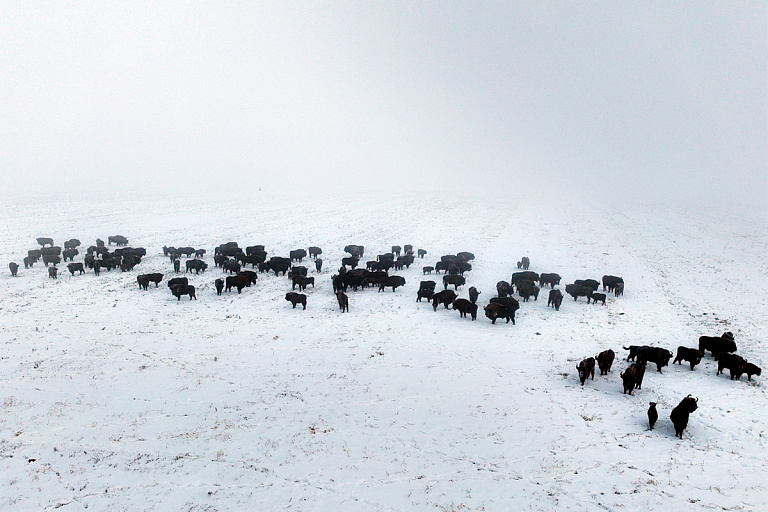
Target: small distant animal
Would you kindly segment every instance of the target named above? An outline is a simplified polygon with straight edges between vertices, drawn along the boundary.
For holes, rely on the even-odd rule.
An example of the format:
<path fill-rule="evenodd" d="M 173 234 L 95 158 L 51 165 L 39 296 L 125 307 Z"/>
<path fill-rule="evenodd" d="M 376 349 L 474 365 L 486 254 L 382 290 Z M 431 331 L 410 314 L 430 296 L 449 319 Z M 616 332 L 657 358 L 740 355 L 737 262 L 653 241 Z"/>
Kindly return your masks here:
<path fill-rule="evenodd" d="M 443 304 L 446 310 L 448 309 L 448 305 L 453 303 L 456 298 L 457 298 L 457 294 L 452 290 L 446 290 L 448 289 L 435 293 L 432 297 L 433 310 L 436 311 L 439 304 Z"/>
<path fill-rule="evenodd" d="M 575 284 L 567 284 L 565 288 L 566 292 L 573 297 L 575 302 L 580 296 L 588 297 L 591 292 L 589 288 L 573 283 Z"/>
<path fill-rule="evenodd" d="M 473 303 L 466 299 L 460 298 L 454 301 L 452 306 L 454 310 L 459 311 L 461 317 L 466 318 L 467 314 L 470 314 L 472 321 L 476 320 L 477 316 L 477 310 L 478 308 L 477 304 Z"/>
<path fill-rule="evenodd" d="M 434 271 L 434 267 L 432 266 L 425 266 L 422 268 L 423 274 L 430 274 Z"/>
<path fill-rule="evenodd" d="M 114 243 L 118 246 L 127 246 L 128 244 L 128 239 L 125 237 L 121 235 L 115 235 L 113 236 L 108 236 L 108 245 L 110 245 Z"/>
<path fill-rule="evenodd" d="M 744 373 L 746 373 L 750 382 L 752 375 L 760 376 L 762 371 L 760 367 L 752 363 L 747 362 L 743 368 Z"/>
<path fill-rule="evenodd" d="M 681 365 L 682 361 L 686 361 L 690 363 L 690 369 L 694 370 L 695 366 L 699 364 L 701 361 L 703 354 L 700 350 L 693 348 L 689 348 L 682 346 L 678 346 L 676 356 L 673 362 L 673 364 L 677 363 Z"/>
<path fill-rule="evenodd" d="M 177 273 L 181 272 L 180 271 L 180 258 L 179 260 L 178 258 L 173 260 L 174 271 Z"/>
<path fill-rule="evenodd" d="M 54 279 L 58 278 L 57 277 L 58 270 L 56 266 L 51 266 L 53 267 L 49 267 L 48 270 L 49 278 Z"/>
<path fill-rule="evenodd" d="M 315 260 L 316 272 L 319 273 L 321 272 L 323 261 L 321 258 L 316 258 Z"/>
<path fill-rule="evenodd" d="M 468 293 L 469 293 L 470 301 L 471 303 L 476 304 L 478 298 L 481 293 L 481 292 L 476 289 L 476 287 L 472 286 L 474 287 L 470 287 Z"/>
<path fill-rule="evenodd" d="M 517 268 L 525 270 L 529 270 L 528 269 L 530 265 L 530 259 L 526 256 L 525 256 L 518 262 L 517 263 Z"/>
<path fill-rule="evenodd" d="M 221 295 L 224 287 L 224 281 L 219 278 L 214 281 L 214 282 L 217 293 L 217 295 Z"/>
<path fill-rule="evenodd" d="M 603 293 L 593 292 L 588 296 L 588 302 L 589 304 L 590 298 L 595 305 L 599 300 L 605 307 L 606 303 L 606 294 Z"/>
<path fill-rule="evenodd" d="M 694 398 L 689 394 L 672 410 L 670 417 L 675 429 L 675 435 L 681 439 L 683 432 L 687 426 L 690 414 L 696 410 L 697 410 L 698 398 Z"/>
<path fill-rule="evenodd" d="M 558 289 L 550 290 L 548 301 L 548 307 L 554 307 L 558 311 L 561 304 L 562 304 L 563 296 L 562 292 Z"/>
<path fill-rule="evenodd" d="M 498 297 L 506 297 L 512 294 L 513 290 L 512 286 L 508 282 L 504 281 L 499 281 L 496 286 L 497 290 Z"/>
<path fill-rule="evenodd" d="M 615 297 L 623 296 L 624 290 L 624 284 L 623 282 L 615 285 L 614 290 Z"/>
<path fill-rule="evenodd" d="M 583 360 L 576 366 L 579 376 L 582 387 L 587 378 L 587 377 L 591 376 L 591 379 L 594 380 L 595 357 L 590 357 Z"/>
<path fill-rule="evenodd" d="M 656 402 L 649 402 L 649 408 L 647 412 L 649 422 L 649 426 L 650 430 L 653 430 L 655 424 L 658 418 L 658 413 L 656 409 Z"/>
<path fill-rule="evenodd" d="M 629 366 L 625 371 L 620 374 L 623 384 L 624 394 L 628 394 L 632 395 L 633 390 L 636 388 L 640 388 L 645 369 L 645 363 L 641 361 L 642 362 L 636 362 Z"/>
<path fill-rule="evenodd" d="M 600 375 L 606 375 L 610 372 L 613 362 L 615 358 L 615 352 L 611 349 L 607 349 L 607 350 L 600 352 L 596 358 L 600 371 Z"/>
<path fill-rule="evenodd" d="M 623 288 L 624 280 L 620 277 L 608 275 L 604 275 L 602 278 L 603 291 L 609 291 L 607 292 L 615 291 L 615 287 L 620 284 L 621 284 Z"/>
<path fill-rule="evenodd" d="M 732 332 L 728 331 L 723 333 L 720 337 L 702 336 L 699 339 L 699 349 L 704 354 L 708 349 L 712 354 L 713 359 L 717 360 L 722 353 L 729 353 L 736 352 L 737 348 L 734 340 L 734 336 Z"/>
<path fill-rule="evenodd" d="M 188 295 L 190 300 L 195 299 L 196 301 L 196 291 L 193 285 L 178 284 L 171 286 L 171 291 L 174 296 L 180 301 L 180 297 L 183 295 Z"/>
<path fill-rule="evenodd" d="M 75 273 L 79 271 L 81 275 L 85 273 L 84 266 L 83 268 L 83 263 L 79 262 L 75 263 L 68 263 L 67 267 L 73 277 Z"/>
<path fill-rule="evenodd" d="M 301 304 L 306 311 L 307 295 L 295 292 L 288 292 L 285 297 L 285 300 L 292 303 L 293 308 L 295 308 L 297 304 Z"/>
<path fill-rule="evenodd" d="M 10 262 L 9 264 L 9 268 L 12 275 L 12 277 L 16 277 L 19 266 L 18 264 L 14 262 Z"/>
<path fill-rule="evenodd" d="M 725 368 L 729 369 L 731 380 L 738 380 L 744 372 L 744 368 L 747 362 L 744 358 L 738 355 L 730 353 L 722 353 L 718 360 L 718 367 L 716 375 L 720 375 Z"/>
<path fill-rule="evenodd" d="M 322 255 L 322 249 L 318 247 L 314 246 L 312 246 L 308 248 L 309 256 L 314 259 L 318 259 L 317 258 L 321 253 Z"/>
<path fill-rule="evenodd" d="M 343 291 L 339 290 L 336 294 L 337 299 L 341 312 L 349 312 L 349 300 L 347 295 Z"/>
<path fill-rule="evenodd" d="M 420 258 L 424 258 L 424 257 L 427 253 L 427 251 L 423 249 L 418 249 L 417 252 L 418 257 Z"/>

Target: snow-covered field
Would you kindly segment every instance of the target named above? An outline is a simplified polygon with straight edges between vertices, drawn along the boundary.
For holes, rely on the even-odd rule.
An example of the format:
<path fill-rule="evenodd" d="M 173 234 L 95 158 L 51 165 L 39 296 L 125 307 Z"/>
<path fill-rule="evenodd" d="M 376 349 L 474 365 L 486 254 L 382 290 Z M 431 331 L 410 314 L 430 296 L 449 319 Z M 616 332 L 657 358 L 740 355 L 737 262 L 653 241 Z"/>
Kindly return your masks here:
<path fill-rule="evenodd" d="M 693 372 L 687 365 L 647 370 L 642 390 L 624 396 L 620 377 L 629 344 L 697 347 L 698 336 L 733 331 L 741 355 L 761 366 L 768 364 L 765 341 L 768 334 L 768 232 L 764 218 L 711 210 L 601 206 L 596 202 L 569 206 L 549 199 L 426 198 L 414 195 L 313 198 L 255 193 L 247 200 L 168 198 L 4 200 L 0 204 L 0 342 L 0 510 L 321 510 L 325 511 L 484 510 L 768 510 L 768 403 L 763 376 L 735 381 L 719 375 L 709 353 Z M 566 297 L 559 312 L 546 307 L 547 289 L 517 312 L 517 324 L 492 323 L 480 313 L 476 322 L 459 318 L 458 313 L 415 301 L 422 265 L 433 265 L 442 254 L 470 251 L 476 256 L 460 296 L 476 285 L 482 306 L 494 295 L 496 281 L 509 279 L 522 255 L 531 257 L 531 271 L 560 273 L 565 283 L 612 274 L 625 278 L 625 296 L 609 297 L 605 307 Z M 269 254 L 287 256 L 290 249 L 321 246 L 325 265 L 303 311 L 284 300 L 289 278 L 260 274 L 257 286 L 217 296 L 212 281 L 223 274 L 212 265 L 213 247 L 230 240 L 245 245 L 264 244 Z M 80 238 L 84 248 L 117 233 L 129 237 L 131 247 L 145 247 L 149 253 L 135 271 L 70 276 L 62 263 L 59 280 L 50 280 L 41 262 L 11 278 L 7 265 L 37 246 L 35 237 Z M 395 245 L 412 244 L 429 252 L 403 273 L 408 285 L 395 291 L 350 291 L 350 313 L 340 313 L 330 283 L 348 244 L 365 245 L 367 260 Z M 137 273 L 174 273 L 162 245 L 206 247 L 209 271 L 190 278 L 199 300 L 175 300 L 165 284 L 141 292 L 136 283 Z M 610 347 L 618 354 L 611 373 L 580 386 L 574 365 Z M 682 440 L 675 438 L 669 412 L 689 392 L 700 399 Z M 649 432 L 645 412 L 650 401 L 658 402 L 660 422 Z"/>

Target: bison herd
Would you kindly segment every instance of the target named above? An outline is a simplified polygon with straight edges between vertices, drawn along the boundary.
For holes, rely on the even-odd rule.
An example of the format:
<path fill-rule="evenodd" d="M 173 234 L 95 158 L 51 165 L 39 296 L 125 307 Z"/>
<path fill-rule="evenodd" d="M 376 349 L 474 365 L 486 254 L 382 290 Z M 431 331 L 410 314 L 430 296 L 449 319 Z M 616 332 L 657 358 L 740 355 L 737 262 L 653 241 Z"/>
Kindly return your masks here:
<path fill-rule="evenodd" d="M 308 267 L 300 265 L 308 256 L 314 263 L 316 273 L 320 275 L 323 263 L 321 248 L 314 246 L 289 251 L 288 257 L 269 256 L 263 245 L 247 246 L 242 250 L 236 242 L 227 242 L 214 249 L 213 262 L 227 277 L 214 279 L 217 296 L 236 288 L 238 293 L 257 283 L 259 272 L 289 277 L 291 287 L 284 297 L 295 308 L 300 304 L 305 311 L 307 307 L 306 287 L 315 285 L 315 276 L 308 276 Z M 620 373 L 624 395 L 641 388 L 647 364 L 655 363 L 658 374 L 669 362 L 681 364 L 685 361 L 693 371 L 708 350 L 717 364 L 717 376 L 728 368 L 731 379 L 738 380 L 744 373 L 750 381 L 753 375 L 761 376 L 761 368 L 736 354 L 736 346 L 732 332 L 717 337 L 701 336 L 698 348 L 679 346 L 672 361 L 673 352 L 661 347 L 633 345 L 623 348 L 629 351 L 627 361 L 633 363 Z M 358 291 L 374 286 L 381 292 L 389 288 L 394 292 L 407 284 L 405 278 L 389 272 L 409 268 L 414 261 L 413 245 L 393 245 L 390 252 L 380 254 L 361 265 L 366 249 L 360 245 L 347 245 L 338 272 L 329 278 L 341 312 L 349 312 L 349 290 Z M 36 238 L 40 248 L 29 250 L 23 261 L 25 269 L 42 259 L 51 280 L 58 277 L 57 263 L 69 260 L 67 267 L 72 276 L 90 269 L 98 276 L 102 269 L 132 271 L 146 254 L 145 248 L 128 248 L 128 239 L 121 235 L 108 236 L 108 245 L 116 244 L 114 252 L 99 239 L 87 249 L 82 262 L 74 262 L 81 241 L 74 239 L 66 240 L 63 251 L 51 238 Z M 561 276 L 555 273 L 540 273 L 530 270 L 531 260 L 526 256 L 516 263 L 519 271 L 513 273 L 509 281 L 497 281 L 496 296 L 490 298 L 482 310 L 493 325 L 499 319 L 515 324 L 515 314 L 521 302 L 537 301 L 542 288 L 549 288 L 547 306 L 559 311 L 564 296 L 560 288 Z M 479 291 L 474 285 L 469 287 L 468 298 L 458 297 L 459 289 L 465 286 L 475 256 L 469 252 L 459 252 L 454 255 L 444 255 L 434 265 L 421 267 L 424 275 L 443 272 L 443 290 L 436 290 L 437 284 L 435 280 L 422 280 L 416 293 L 416 301 L 429 300 L 435 313 L 441 305 L 459 312 L 460 318 L 477 319 Z M 581 279 L 565 285 L 564 291 L 576 301 L 582 296 L 590 303 L 606 305 L 606 292 L 620 298 L 624 292 L 624 280 L 620 277 L 605 274 L 601 280 Z M 183 272 L 198 275 L 209 268 L 203 259 L 208 251 L 199 248 L 163 246 L 163 254 L 170 259 L 174 273 L 182 273 L 181 256 L 185 257 Z M 615 352 L 609 349 L 581 361 L 576 368 L 582 387 L 588 378 L 594 380 L 596 364 L 601 376 L 609 374 L 615 358 Z M 698 400 L 688 395 L 672 411 L 670 416 L 677 436 L 682 437 L 690 413 L 697 409 Z M 197 300 L 195 287 L 184 277 L 174 277 L 166 282 L 171 293 L 178 301 L 184 296 Z M 158 288 L 164 277 L 162 273 L 138 274 L 136 280 L 140 289 L 148 290 L 152 282 Z M 651 402 L 648 411 L 649 426 L 652 430 L 658 416 L 655 402 Z M 18 277 L 19 264 L 11 261 L 9 268 L 13 277 Z M 424 259 L 427 251 L 419 248 L 415 254 Z"/>
<path fill-rule="evenodd" d="M 700 336 L 698 348 L 679 346 L 672 362 L 682 365 L 683 361 L 688 362 L 692 371 L 700 363 L 706 351 L 711 351 L 713 360 L 717 361 L 717 375 L 728 369 L 732 380 L 738 380 L 745 373 L 750 381 L 753 375 L 762 375 L 760 367 L 733 353 L 737 351 L 733 333 L 726 332 L 719 336 Z M 661 347 L 631 345 L 623 348 L 628 351 L 627 361 L 633 361 L 620 375 L 623 386 L 623 393 L 631 395 L 635 389 L 641 389 L 647 365 L 652 362 L 656 365 L 657 373 L 662 373 L 662 368 L 668 365 L 673 353 Z M 588 378 L 594 379 L 594 369 L 596 361 L 600 369 L 600 375 L 606 375 L 610 369 L 616 354 L 610 349 L 602 352 L 597 356 L 584 359 L 576 367 L 582 387 Z M 682 438 L 682 434 L 688 423 L 689 414 L 697 409 L 698 399 L 687 395 L 672 411 L 670 417 L 675 429 L 676 436 Z M 652 430 L 658 417 L 655 402 L 651 402 L 648 411 L 649 426 Z"/>

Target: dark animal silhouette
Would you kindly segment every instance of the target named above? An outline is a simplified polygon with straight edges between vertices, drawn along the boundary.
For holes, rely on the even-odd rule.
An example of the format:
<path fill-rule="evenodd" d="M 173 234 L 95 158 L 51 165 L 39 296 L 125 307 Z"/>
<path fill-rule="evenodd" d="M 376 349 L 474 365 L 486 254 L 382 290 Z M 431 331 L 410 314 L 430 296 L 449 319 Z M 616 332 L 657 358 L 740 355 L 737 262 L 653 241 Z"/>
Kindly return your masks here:
<path fill-rule="evenodd" d="M 125 237 L 121 235 L 116 235 L 112 236 L 108 236 L 108 245 L 110 245 L 114 243 L 118 246 L 127 246 L 128 244 L 128 239 Z"/>
<path fill-rule="evenodd" d="M 605 307 L 606 303 L 606 294 L 603 293 L 593 292 L 588 296 L 588 303 L 590 302 L 590 298 L 595 305 L 599 300 Z"/>
<path fill-rule="evenodd" d="M 456 298 L 457 298 L 457 294 L 452 290 L 446 290 L 448 289 L 435 293 L 432 297 L 433 310 L 436 311 L 439 304 L 443 304 L 446 310 L 448 309 L 448 305 L 453 303 Z"/>
<path fill-rule="evenodd" d="M 473 303 L 466 299 L 460 298 L 454 301 L 452 306 L 454 310 L 459 311 L 461 317 L 466 318 L 467 314 L 470 314 L 472 321 L 476 320 L 477 316 L 477 310 L 478 308 L 477 304 Z"/>
<path fill-rule="evenodd" d="M 67 267 L 73 277 L 75 273 L 76 272 L 80 272 L 81 275 L 85 273 L 85 270 L 83 266 L 83 263 L 79 262 L 75 263 L 68 263 Z"/>
<path fill-rule="evenodd" d="M 224 281 L 219 278 L 214 281 L 214 282 L 217 293 L 217 295 L 221 295 L 224 288 Z"/>
<path fill-rule="evenodd" d="M 294 292 L 288 292 L 285 297 L 285 300 L 292 303 L 293 308 L 295 308 L 297 304 L 302 304 L 304 310 L 306 310 L 307 298 L 305 294 Z"/>
<path fill-rule="evenodd" d="M 583 360 L 576 366 L 579 376 L 582 387 L 587 379 L 590 375 L 592 380 L 594 380 L 595 357 L 590 357 Z"/>
<path fill-rule="evenodd" d="M 584 286 L 580 285 L 573 283 L 575 284 L 567 284 L 565 288 L 566 293 L 573 297 L 575 302 L 580 296 L 588 297 L 592 290 Z"/>
<path fill-rule="evenodd" d="M 42 246 L 48 245 L 53 246 L 53 242 L 54 243 L 52 238 L 44 237 L 38 237 L 36 240 L 39 245 Z"/>
<path fill-rule="evenodd" d="M 12 277 L 16 277 L 19 266 L 18 264 L 14 262 L 10 262 L 9 265 L 9 267 Z"/>
<path fill-rule="evenodd" d="M 48 268 L 48 270 L 49 278 L 54 279 L 56 279 L 57 278 L 58 270 L 56 266 L 55 265 L 53 266 Z"/>
<path fill-rule="evenodd" d="M 729 353 L 736 352 L 737 348 L 735 343 L 733 334 L 729 331 L 724 333 L 720 337 L 702 336 L 699 339 L 699 351 L 700 349 L 703 355 L 708 349 L 712 354 L 713 359 L 717 360 L 722 353 Z"/>
<path fill-rule="evenodd" d="M 196 301 L 196 291 L 194 286 L 192 285 L 178 284 L 171 286 L 171 291 L 174 296 L 180 301 L 180 297 L 183 295 L 189 295 L 190 300 L 195 299 Z"/>
<path fill-rule="evenodd" d="M 694 370 L 695 366 L 699 364 L 701 361 L 703 354 L 700 350 L 693 348 L 689 348 L 682 346 L 678 346 L 675 358 L 673 361 L 673 364 L 677 363 L 681 365 L 682 361 L 686 361 L 690 363 L 690 369 Z"/>
<path fill-rule="evenodd" d="M 344 292 L 339 290 L 335 293 L 341 312 L 349 312 L 349 301 L 348 297 Z"/>
<path fill-rule="evenodd" d="M 658 418 L 658 413 L 656 409 L 656 402 L 649 402 L 649 408 L 647 412 L 649 422 L 649 426 L 650 430 L 653 430 L 655 424 Z"/>
<path fill-rule="evenodd" d="M 604 275 L 602 278 L 603 291 L 607 291 L 610 292 L 615 290 L 616 285 L 625 283 L 621 277 L 608 275 Z"/>
<path fill-rule="evenodd" d="M 562 292 L 558 289 L 554 289 L 550 291 L 548 299 L 548 307 L 554 307 L 558 312 L 560 306 L 562 303 L 563 297 Z"/>
<path fill-rule="evenodd" d="M 676 437 L 682 438 L 683 432 L 687 426 L 689 419 L 689 414 L 697 410 L 698 398 L 694 398 L 689 394 L 671 411 L 670 418 L 674 426 Z"/>
<path fill-rule="evenodd" d="M 613 362 L 615 358 L 615 352 L 611 349 L 607 349 L 607 350 L 600 352 L 596 358 L 597 363 L 600 371 L 600 375 L 606 375 L 610 372 Z"/>
<path fill-rule="evenodd" d="M 476 305 L 478 297 L 481 292 L 476 289 L 476 287 L 472 286 L 474 287 L 470 287 L 468 292 L 469 294 L 470 302 Z"/>

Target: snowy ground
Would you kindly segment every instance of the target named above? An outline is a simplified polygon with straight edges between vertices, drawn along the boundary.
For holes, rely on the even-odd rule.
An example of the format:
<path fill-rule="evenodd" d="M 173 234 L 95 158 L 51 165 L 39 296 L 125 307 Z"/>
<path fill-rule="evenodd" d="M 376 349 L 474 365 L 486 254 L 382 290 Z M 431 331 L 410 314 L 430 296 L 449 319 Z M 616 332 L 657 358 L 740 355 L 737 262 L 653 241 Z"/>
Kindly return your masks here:
<path fill-rule="evenodd" d="M 249 201 L 123 198 L 117 201 L 4 199 L 0 204 L 0 343 L 0 510 L 330 510 L 337 511 L 442 510 L 768 510 L 768 415 L 764 377 L 738 381 L 715 375 L 716 364 L 708 354 L 695 371 L 680 365 L 646 373 L 643 389 L 624 396 L 619 374 L 627 365 L 622 345 L 696 346 L 699 335 L 733 331 L 741 356 L 765 367 L 768 300 L 768 232 L 764 218 L 704 210 L 558 205 L 554 200 L 496 200 L 416 197 L 303 199 L 255 194 Z M 481 290 L 481 307 L 494 295 L 496 281 L 509 279 L 517 260 L 527 254 L 535 271 L 560 273 L 564 283 L 611 274 L 624 276 L 627 292 L 604 307 L 566 298 L 559 313 L 546 306 L 546 288 L 537 302 L 521 304 L 516 326 L 460 319 L 458 313 L 415 301 L 422 265 L 433 265 L 442 254 L 470 251 L 477 256 L 460 296 L 472 285 Z M 326 267 L 309 294 L 308 310 L 294 309 L 282 298 L 291 285 L 286 277 L 261 274 L 257 286 L 218 297 L 214 289 L 213 247 L 227 241 L 265 245 L 270 255 L 287 255 L 290 249 L 320 245 Z M 50 280 L 41 262 L 12 279 L 6 263 L 21 260 L 38 236 L 52 236 L 58 244 L 74 236 L 86 246 L 120 233 L 149 253 L 135 271 L 70 276 L 63 264 L 59 280 Z M 395 245 L 410 244 L 430 252 L 402 274 L 409 283 L 395 292 L 350 291 L 350 313 L 340 314 L 329 283 L 347 244 L 365 245 L 367 260 Z M 164 283 L 140 292 L 135 275 L 154 271 L 173 274 L 162 245 L 206 247 L 209 272 L 189 278 L 198 290 L 198 301 L 175 300 Z M 608 347 L 618 354 L 612 372 L 580 387 L 574 365 Z M 668 412 L 689 392 L 700 399 L 682 440 L 675 438 Z M 656 400 L 661 417 L 654 432 L 647 429 L 647 402 Z"/>

